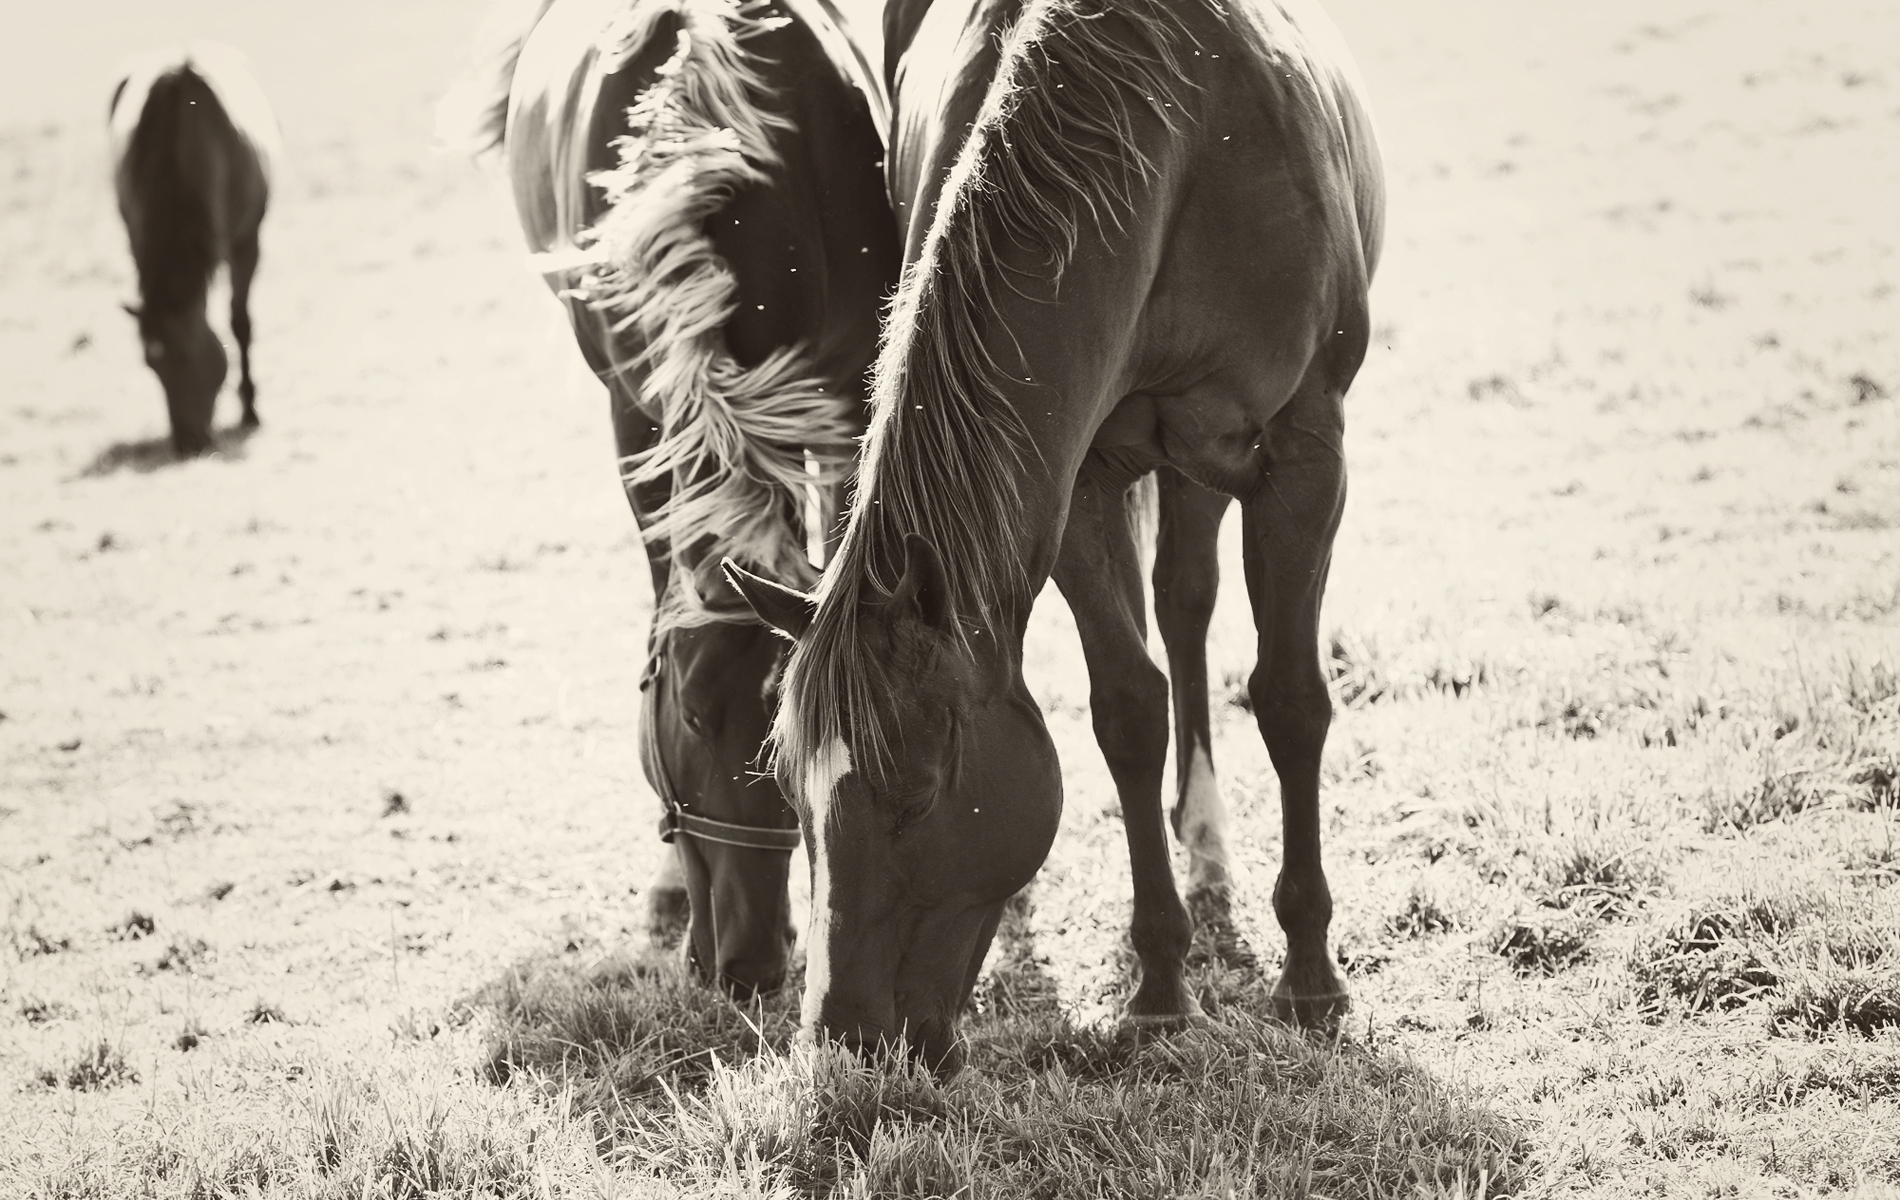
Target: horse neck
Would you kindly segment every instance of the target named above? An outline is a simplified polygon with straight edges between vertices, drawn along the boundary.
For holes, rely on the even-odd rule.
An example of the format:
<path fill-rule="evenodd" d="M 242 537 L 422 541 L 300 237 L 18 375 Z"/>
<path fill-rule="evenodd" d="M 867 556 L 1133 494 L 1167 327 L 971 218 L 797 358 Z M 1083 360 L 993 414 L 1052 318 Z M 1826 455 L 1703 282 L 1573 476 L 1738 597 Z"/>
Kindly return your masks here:
<path fill-rule="evenodd" d="M 1099 20 L 1058 0 L 939 0 L 919 25 L 897 89 L 891 176 L 901 220 L 907 220 L 908 275 L 895 302 L 879 367 L 873 458 L 977 501 L 976 515 L 944 523 L 1012 568 L 987 574 L 973 548 L 951 545 L 942 556 L 953 578 L 962 567 L 996 592 L 972 597 L 987 616 L 1006 610 L 1020 618 L 1053 569 L 1075 477 L 1102 421 L 1144 377 L 1138 342 L 1191 145 L 1180 135 L 1192 91 L 1181 56 L 1193 38 L 1170 0 L 1119 5 L 1116 21 Z M 1009 474 L 1009 504 L 995 504 L 994 473 Z M 960 461 L 933 468 L 933 455 Z"/>

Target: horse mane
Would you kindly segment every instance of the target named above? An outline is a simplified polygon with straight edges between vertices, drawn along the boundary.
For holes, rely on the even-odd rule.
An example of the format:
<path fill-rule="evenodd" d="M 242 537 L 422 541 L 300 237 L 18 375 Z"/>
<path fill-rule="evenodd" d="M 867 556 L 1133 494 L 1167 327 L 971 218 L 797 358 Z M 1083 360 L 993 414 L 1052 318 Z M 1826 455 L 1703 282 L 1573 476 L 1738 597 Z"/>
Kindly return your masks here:
<path fill-rule="evenodd" d="M 887 781 L 892 763 L 879 702 L 905 686 L 860 630 L 864 607 L 892 597 L 904 571 L 906 536 L 918 533 L 936 545 L 944 565 L 957 652 L 968 653 L 972 625 L 992 628 L 1005 608 L 1027 602 L 1031 585 L 1021 555 L 1035 517 L 1025 511 L 1017 484 L 1026 458 L 1037 453 L 983 339 L 998 287 L 1017 287 L 997 264 L 1003 247 L 1046 247 L 1045 277 L 1057 284 L 1085 228 L 1120 228 L 1133 207 L 1135 183 L 1154 169 L 1138 146 L 1136 114 L 1145 108 L 1173 129 L 1191 87 L 1179 50 L 1193 40 L 1172 0 L 1027 0 L 1002 36 L 999 64 L 977 117 L 953 164 L 919 256 L 906 269 L 893 303 L 874 376 L 873 416 L 850 522 L 836 562 L 824 573 L 816 616 L 789 662 L 773 740 L 778 751 L 800 766 L 842 739 L 856 768 Z"/>
<path fill-rule="evenodd" d="M 756 570 L 809 585 L 813 580 L 802 519 L 810 489 L 839 483 L 855 461 L 856 402 L 818 377 L 807 346 L 782 347 L 748 368 L 732 357 L 723 329 L 738 308 L 738 282 L 704 230 L 704 223 L 745 186 L 763 182 L 779 158 L 770 138 L 790 122 L 767 107 L 774 94 L 742 42 L 778 26 L 786 19 L 768 16 L 769 0 L 638 0 L 607 34 L 612 55 L 637 53 L 669 13 L 678 17 L 677 49 L 628 112 L 629 134 L 617 140 L 618 166 L 587 177 L 606 194 L 607 210 L 576 239 L 581 273 L 573 291 L 641 349 L 628 355 L 620 338 L 608 338 L 610 367 L 618 373 L 644 369 L 639 401 L 659 419 L 660 435 L 653 447 L 621 464 L 628 486 L 670 477 L 673 495 L 649 520 L 644 536 L 668 543 L 679 566 L 656 619 L 664 627 L 754 619 L 719 576 L 719 559 L 728 555 Z"/>
<path fill-rule="evenodd" d="M 200 304 L 221 256 L 203 182 L 189 178 L 182 167 L 179 144 L 184 110 L 196 104 L 213 120 L 229 121 L 213 88 L 185 61 L 153 77 L 119 170 L 140 208 L 139 233 L 132 246 L 140 295 L 138 314 L 142 329 L 154 320 Z"/>

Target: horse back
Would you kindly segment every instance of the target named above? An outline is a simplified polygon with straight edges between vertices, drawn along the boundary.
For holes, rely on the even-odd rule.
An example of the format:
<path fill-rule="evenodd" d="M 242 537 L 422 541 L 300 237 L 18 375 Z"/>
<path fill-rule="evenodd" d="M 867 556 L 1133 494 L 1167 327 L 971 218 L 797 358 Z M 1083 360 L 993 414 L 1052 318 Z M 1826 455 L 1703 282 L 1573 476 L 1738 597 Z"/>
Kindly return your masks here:
<path fill-rule="evenodd" d="M 1170 331 L 1191 327 L 1225 344 L 1205 355 L 1259 376 L 1298 370 L 1291 347 L 1310 345 L 1313 355 L 1335 357 L 1347 381 L 1363 352 L 1335 355 L 1332 338 L 1365 322 L 1367 292 L 1383 245 L 1384 181 L 1376 135 L 1353 61 L 1329 19 L 1311 0 L 1240 0 L 1224 6 L 1192 5 L 1181 56 L 1195 86 L 1181 95 L 1189 112 L 1174 143 L 1167 247 L 1155 293 L 1156 304 L 1174 310 L 1161 324 Z M 1164 361 L 1163 372 L 1185 364 Z"/>
<path fill-rule="evenodd" d="M 766 153 L 748 156 L 759 177 L 724 194 L 703 219 L 703 231 L 737 283 L 737 305 L 724 324 L 724 341 L 738 364 L 749 368 L 781 348 L 803 344 L 819 374 L 855 385 L 874 353 L 878 301 L 897 273 L 897 247 L 882 180 L 881 88 L 822 0 L 779 0 L 778 4 L 738 6 L 748 16 L 766 19 L 739 40 L 749 68 L 762 86 Z M 614 207 L 603 178 L 623 167 L 627 138 L 639 135 L 628 115 L 658 83 L 683 41 L 682 8 L 731 8 L 709 0 L 556 0 L 528 37 L 517 62 L 509 105 L 507 154 L 524 235 L 557 292 L 594 264 L 593 238 Z M 599 349 L 594 362 L 628 363 L 644 354 L 632 328 L 610 334 L 624 344 Z M 581 338 L 611 336 L 569 297 Z"/>
<path fill-rule="evenodd" d="M 136 246 L 158 230 L 160 213 L 168 223 L 182 210 L 202 212 L 211 225 L 219 259 L 228 256 L 231 240 L 248 235 L 261 221 L 268 203 L 273 164 L 281 158 L 281 140 L 274 114 L 239 51 L 217 43 L 199 42 L 187 47 L 150 52 L 129 62 L 114 90 L 109 115 L 109 136 L 119 203 Z"/>

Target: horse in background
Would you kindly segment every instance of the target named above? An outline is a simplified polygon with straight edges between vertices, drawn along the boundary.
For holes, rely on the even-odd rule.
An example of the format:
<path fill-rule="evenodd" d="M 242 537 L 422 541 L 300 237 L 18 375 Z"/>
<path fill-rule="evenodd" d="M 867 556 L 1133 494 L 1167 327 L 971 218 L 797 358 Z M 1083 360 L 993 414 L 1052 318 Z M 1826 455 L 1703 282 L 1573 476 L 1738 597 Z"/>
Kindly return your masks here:
<path fill-rule="evenodd" d="M 886 9 L 887 62 L 896 63 L 890 183 L 907 259 L 876 369 L 873 418 L 846 536 L 814 597 L 735 566 L 731 575 L 764 618 L 796 638 L 775 730 L 777 777 L 798 806 L 815 855 L 803 1022 L 807 1031 L 863 1045 L 897 1043 L 948 1075 L 962 1060 L 956 1027 L 1007 900 L 1044 862 L 1059 824 L 1063 789 L 1054 744 L 1022 676 L 1023 638 L 1035 595 L 1052 576 L 1072 608 L 1089 672 L 1094 727 L 1119 795 L 1134 882 L 1131 933 L 1142 976 L 1126 1010 L 1132 1021 L 1178 1023 L 1200 1012 L 1183 970 L 1193 928 L 1172 874 L 1161 802 L 1169 681 L 1146 655 L 1141 575 L 1124 497 L 1135 479 L 1162 469 L 1164 557 L 1205 560 L 1227 496 L 1242 507 L 1245 575 L 1259 642 L 1248 694 L 1281 785 L 1285 855 L 1273 902 L 1289 948 L 1271 998 L 1284 1019 L 1327 1027 L 1339 1021 L 1349 995 L 1327 945 L 1332 900 L 1321 862 L 1320 762 L 1332 710 L 1317 645 L 1320 604 L 1345 495 L 1344 398 L 1369 344 L 1368 288 L 1381 248 L 1384 188 L 1376 141 L 1348 51 L 1312 0 L 933 0 L 899 0 Z M 1210 886 L 1220 884 L 1218 811 L 1190 830 L 1195 788 L 1183 784 L 1182 831 Z M 1194 597 L 1170 640 L 1205 624 Z M 1206 747 L 1177 748 L 1191 785 Z"/>
<path fill-rule="evenodd" d="M 656 606 L 642 679 L 641 746 L 644 773 L 665 807 L 660 830 L 674 850 L 648 890 L 651 926 L 662 936 L 685 898 L 687 961 L 741 996 L 780 986 L 790 965 L 789 861 L 800 839 L 796 818 L 761 761 L 788 644 L 757 619 L 718 571 L 723 556 L 810 586 L 813 543 L 835 545 L 836 492 L 854 468 L 882 302 L 897 282 L 900 247 L 883 184 L 883 91 L 828 0 L 533 0 L 438 114 L 445 139 L 476 151 L 501 145 L 534 264 L 566 307 L 579 349 L 607 388 L 625 487 L 648 554 Z"/>
<path fill-rule="evenodd" d="M 164 389 L 175 451 L 183 457 L 209 451 L 215 403 L 228 369 L 227 355 L 207 320 L 206 305 L 211 278 L 221 264 L 229 268 L 231 331 L 239 349 L 242 426 L 257 427 L 256 390 L 251 371 L 249 295 L 259 256 L 259 230 L 268 206 L 273 161 L 282 157 L 277 125 L 268 103 L 238 50 L 204 41 L 188 47 L 149 53 L 130 62 L 113 91 L 108 115 L 115 189 L 138 273 L 139 301 L 126 307 L 136 321 L 145 359 Z"/>

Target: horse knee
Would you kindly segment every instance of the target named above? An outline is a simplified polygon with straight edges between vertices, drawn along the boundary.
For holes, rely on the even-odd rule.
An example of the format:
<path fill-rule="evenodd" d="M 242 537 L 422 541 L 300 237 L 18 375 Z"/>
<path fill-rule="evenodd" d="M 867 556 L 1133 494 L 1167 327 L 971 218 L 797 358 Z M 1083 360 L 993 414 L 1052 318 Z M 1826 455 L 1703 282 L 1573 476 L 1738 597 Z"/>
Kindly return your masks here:
<path fill-rule="evenodd" d="M 1095 733 L 1113 774 L 1128 770 L 1158 769 L 1167 752 L 1168 680 L 1154 664 L 1144 661 L 1120 679 L 1096 686 L 1091 695 L 1091 709 Z"/>

